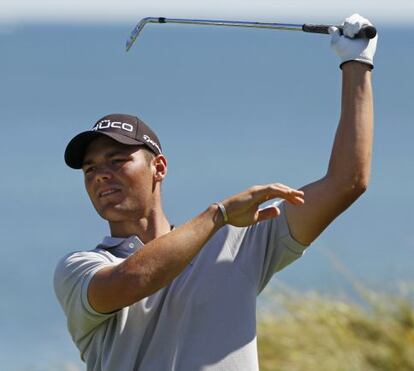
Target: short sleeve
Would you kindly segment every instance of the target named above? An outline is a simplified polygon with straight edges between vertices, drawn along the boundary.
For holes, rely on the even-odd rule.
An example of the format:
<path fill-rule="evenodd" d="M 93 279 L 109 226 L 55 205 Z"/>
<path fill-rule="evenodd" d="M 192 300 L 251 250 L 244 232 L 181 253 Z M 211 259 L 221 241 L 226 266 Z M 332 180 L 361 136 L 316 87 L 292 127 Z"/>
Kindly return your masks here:
<path fill-rule="evenodd" d="M 305 250 L 308 246 L 303 245 L 296 241 L 290 234 L 286 217 L 284 202 L 277 202 L 276 205 L 281 209 L 281 214 L 277 217 L 256 224 L 247 228 L 244 231 L 238 230 L 238 238 L 233 238 L 234 242 L 239 241 L 232 246 L 235 261 L 249 278 L 257 288 L 258 293 L 262 291 L 270 280 L 274 273 L 281 270 L 302 256 Z"/>
<path fill-rule="evenodd" d="M 87 252 L 78 252 L 70 254 L 63 258 L 58 264 L 55 270 L 54 279 L 54 285 L 55 293 L 66 315 L 67 319 L 68 327 L 73 339 L 77 341 L 114 314 L 102 314 L 95 311 L 88 302 L 87 293 L 89 283 L 95 273 L 106 266 L 116 265 L 102 254 L 92 251 Z"/>

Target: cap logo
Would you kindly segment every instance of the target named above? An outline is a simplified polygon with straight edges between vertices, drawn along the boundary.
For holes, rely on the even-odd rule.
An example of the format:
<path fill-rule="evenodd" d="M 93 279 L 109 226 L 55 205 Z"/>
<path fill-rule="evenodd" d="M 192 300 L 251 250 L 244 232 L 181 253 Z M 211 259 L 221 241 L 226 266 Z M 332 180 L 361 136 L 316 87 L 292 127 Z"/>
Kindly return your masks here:
<path fill-rule="evenodd" d="M 154 141 L 147 135 L 143 135 L 143 138 L 146 142 L 151 144 L 158 149 L 159 153 L 163 153 L 162 152 L 158 144 Z"/>
<path fill-rule="evenodd" d="M 131 124 L 119 122 L 113 122 L 110 120 L 103 120 L 99 122 L 90 130 L 95 131 L 103 129 L 114 128 L 121 129 L 129 132 L 133 132 L 134 127 Z"/>

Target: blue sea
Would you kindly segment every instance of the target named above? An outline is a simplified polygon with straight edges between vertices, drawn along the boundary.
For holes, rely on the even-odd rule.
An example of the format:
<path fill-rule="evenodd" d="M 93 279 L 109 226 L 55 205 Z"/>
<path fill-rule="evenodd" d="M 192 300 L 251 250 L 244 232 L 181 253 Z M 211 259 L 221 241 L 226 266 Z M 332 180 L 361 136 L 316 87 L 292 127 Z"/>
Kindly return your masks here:
<path fill-rule="evenodd" d="M 88 129 L 99 117 L 112 112 L 135 113 L 151 125 L 159 135 L 169 162 L 169 172 L 164 185 L 164 205 L 171 223 L 179 225 L 206 208 L 209 204 L 256 184 L 280 182 L 296 188 L 322 177 L 326 170 L 340 110 L 340 63 L 330 49 L 328 36 L 279 31 L 179 26 L 148 26 L 128 54 L 123 47 L 133 25 L 34 25 L 0 26 L 0 131 L 1 198 L 0 325 L 0 368 L 7 371 L 24 370 L 53 370 L 74 371 L 84 369 L 65 327 L 65 318 L 53 294 L 52 277 L 57 260 L 69 251 L 93 248 L 108 231 L 106 224 L 95 214 L 84 190 L 82 176 L 64 165 L 63 152 L 67 143 L 76 133 Z M 359 282 L 376 290 L 390 291 L 414 282 L 414 150 L 413 99 L 414 29 L 379 25 L 379 40 L 373 75 L 374 80 L 376 128 L 371 184 L 368 190 L 354 206 L 341 215 L 299 260 L 275 277 L 272 285 L 281 284 L 301 292 L 314 291 L 333 296 L 354 297 L 353 282 Z"/>

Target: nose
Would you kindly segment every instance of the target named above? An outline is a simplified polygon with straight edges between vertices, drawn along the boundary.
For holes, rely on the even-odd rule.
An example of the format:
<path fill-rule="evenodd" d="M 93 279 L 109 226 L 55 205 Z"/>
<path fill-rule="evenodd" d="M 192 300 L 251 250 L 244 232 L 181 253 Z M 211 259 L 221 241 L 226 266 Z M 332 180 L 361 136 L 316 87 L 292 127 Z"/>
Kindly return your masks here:
<path fill-rule="evenodd" d="M 102 167 L 98 167 L 95 172 L 95 181 L 99 183 L 102 182 L 109 180 L 113 178 L 113 175 L 111 171 L 108 167 L 104 166 L 100 166 Z"/>

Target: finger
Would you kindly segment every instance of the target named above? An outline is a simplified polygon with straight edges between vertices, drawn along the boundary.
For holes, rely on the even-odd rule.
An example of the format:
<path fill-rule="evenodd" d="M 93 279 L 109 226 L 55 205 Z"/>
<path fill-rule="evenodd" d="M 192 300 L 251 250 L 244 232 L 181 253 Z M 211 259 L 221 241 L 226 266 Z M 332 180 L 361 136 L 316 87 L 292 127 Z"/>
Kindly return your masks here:
<path fill-rule="evenodd" d="M 330 26 L 328 29 L 328 31 L 331 36 L 331 42 L 332 44 L 336 43 L 339 39 L 341 35 L 340 36 L 340 32 L 338 28 L 334 26 Z"/>
<path fill-rule="evenodd" d="M 290 193 L 291 196 L 294 197 L 302 197 L 302 199 L 304 195 L 304 191 L 302 190 L 292 190 Z"/>
<path fill-rule="evenodd" d="M 330 26 L 332 27 L 329 27 L 328 31 L 331 37 L 331 41 L 330 42 L 331 48 L 335 48 L 334 47 L 339 41 L 341 37 L 341 34 L 338 28 L 334 26 Z"/>
<path fill-rule="evenodd" d="M 364 17 L 357 13 L 355 13 L 346 19 L 347 22 L 352 23 L 357 23 L 361 26 L 360 27 L 367 25 L 372 25 L 370 21 Z"/>
<path fill-rule="evenodd" d="M 291 199 L 289 199 L 285 200 L 292 204 L 297 205 L 301 205 L 305 203 L 305 201 L 303 197 L 295 196 L 295 197 Z"/>
<path fill-rule="evenodd" d="M 258 212 L 257 221 L 261 221 L 269 219 L 276 217 L 280 215 L 280 210 L 278 207 L 274 206 L 270 206 L 263 209 L 258 210 Z"/>
<path fill-rule="evenodd" d="M 356 33 L 358 32 L 358 20 L 355 13 L 353 15 L 345 19 L 343 27 L 343 32 L 344 36 L 351 38 L 353 38 Z"/>
<path fill-rule="evenodd" d="M 291 188 L 283 184 L 277 183 L 272 183 L 266 185 L 253 187 L 250 191 L 254 201 L 257 204 L 277 198 L 281 198 L 292 202 L 296 202 L 295 197 L 303 198 L 303 191 Z"/>
<path fill-rule="evenodd" d="M 353 14 L 353 15 L 345 19 L 343 30 L 344 35 L 350 38 L 354 38 L 355 35 L 360 31 L 362 27 L 370 24 L 370 23 L 367 19 L 363 17 L 358 14 Z"/>
<path fill-rule="evenodd" d="M 253 187 L 252 191 L 252 195 L 256 200 L 256 202 L 260 203 L 276 198 L 282 198 L 288 200 L 294 200 L 295 197 L 303 197 L 304 194 L 303 191 L 294 189 L 282 184 L 278 183 L 268 184 L 269 185 L 259 186 Z"/>
<path fill-rule="evenodd" d="M 276 197 L 283 198 L 287 200 L 294 200 L 296 197 L 303 198 L 304 194 L 305 193 L 301 190 L 294 189 L 289 187 L 282 184 L 275 184 L 271 185 L 271 190 L 275 196 Z"/>

